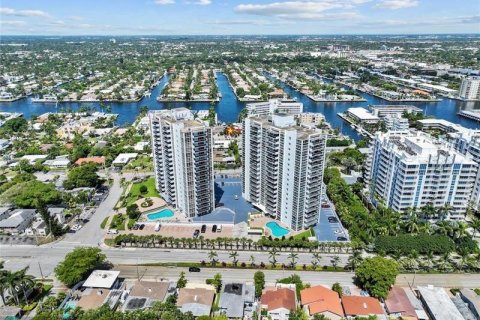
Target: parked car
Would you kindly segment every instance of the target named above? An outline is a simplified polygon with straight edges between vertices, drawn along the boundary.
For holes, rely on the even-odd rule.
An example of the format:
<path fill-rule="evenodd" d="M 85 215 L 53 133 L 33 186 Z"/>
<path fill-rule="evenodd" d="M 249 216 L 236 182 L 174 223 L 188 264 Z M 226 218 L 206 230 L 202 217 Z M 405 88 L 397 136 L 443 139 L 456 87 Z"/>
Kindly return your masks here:
<path fill-rule="evenodd" d="M 200 272 L 201 270 L 200 268 L 196 267 L 189 267 L 189 272 Z"/>
<path fill-rule="evenodd" d="M 337 223 L 339 222 L 338 218 L 334 217 L 328 217 L 329 224 L 330 223 Z"/>
<path fill-rule="evenodd" d="M 139 230 L 143 230 L 145 226 L 145 224 L 141 224 L 140 223 Z"/>
<path fill-rule="evenodd" d="M 217 231 L 215 232 L 221 232 L 222 230 L 222 225 L 220 225 L 217 227 Z"/>
<path fill-rule="evenodd" d="M 138 230 L 139 229 L 139 225 L 138 224 L 134 224 L 132 228 L 132 230 Z"/>
<path fill-rule="evenodd" d="M 118 230 L 116 229 L 110 229 L 106 232 L 109 234 L 118 234 Z"/>
<path fill-rule="evenodd" d="M 205 224 L 203 225 L 202 225 L 201 229 L 201 233 L 205 233 L 206 231 L 207 226 Z"/>
<path fill-rule="evenodd" d="M 346 237 L 340 236 L 338 238 L 337 236 L 337 241 L 348 241 L 348 239 Z"/>
<path fill-rule="evenodd" d="M 212 227 L 212 231 L 214 234 L 217 230 L 217 225 L 213 225 Z"/>
<path fill-rule="evenodd" d="M 198 238 L 199 234 L 200 234 L 200 230 L 196 229 L 193 234 L 193 238 Z"/>

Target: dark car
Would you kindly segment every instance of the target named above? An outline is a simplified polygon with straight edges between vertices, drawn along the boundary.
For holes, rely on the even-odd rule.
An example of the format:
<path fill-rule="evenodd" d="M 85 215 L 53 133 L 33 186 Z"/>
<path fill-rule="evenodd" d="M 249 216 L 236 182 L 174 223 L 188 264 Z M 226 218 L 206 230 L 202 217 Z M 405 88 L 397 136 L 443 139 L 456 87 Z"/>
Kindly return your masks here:
<path fill-rule="evenodd" d="M 196 267 L 189 267 L 189 272 L 200 272 L 201 270 L 200 268 Z"/>
<path fill-rule="evenodd" d="M 203 225 L 202 225 L 201 229 L 201 233 L 205 233 L 206 231 L 207 226 L 205 224 Z"/>
<path fill-rule="evenodd" d="M 212 232 L 214 232 L 214 234 L 217 230 L 217 225 L 213 225 L 212 228 Z"/>
<path fill-rule="evenodd" d="M 193 234 L 193 238 L 197 238 L 199 236 L 200 232 L 200 230 L 196 229 Z"/>
<path fill-rule="evenodd" d="M 327 203 L 322 203 L 321 206 L 323 208 L 328 208 L 331 206 Z"/>
<path fill-rule="evenodd" d="M 328 221 L 331 223 L 337 223 L 339 222 L 338 218 L 334 217 L 328 217 Z"/>
<path fill-rule="evenodd" d="M 139 230 L 143 230 L 145 226 L 145 224 L 141 224 L 140 223 Z"/>
<path fill-rule="evenodd" d="M 337 241 L 347 241 L 349 240 L 345 237 L 339 236 L 338 238 L 337 236 Z"/>

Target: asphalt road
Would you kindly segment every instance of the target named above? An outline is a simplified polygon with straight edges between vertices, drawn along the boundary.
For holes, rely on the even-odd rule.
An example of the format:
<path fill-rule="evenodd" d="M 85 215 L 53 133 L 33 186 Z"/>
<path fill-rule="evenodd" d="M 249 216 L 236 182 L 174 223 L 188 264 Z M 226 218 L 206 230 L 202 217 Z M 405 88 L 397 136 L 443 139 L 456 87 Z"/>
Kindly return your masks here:
<path fill-rule="evenodd" d="M 217 273 L 222 274 L 222 280 L 228 282 L 240 281 L 238 282 L 253 281 L 253 275 L 258 270 L 240 269 L 201 268 L 201 272 L 188 272 L 188 268 L 155 267 L 124 265 L 115 265 L 114 269 L 120 271 L 120 276 L 127 278 L 134 279 L 138 278 L 146 280 L 155 280 L 159 281 L 163 279 L 177 280 L 181 271 L 185 272 L 186 277 L 189 281 L 204 283 L 206 279 L 211 278 Z M 396 280 L 396 284 L 403 287 L 414 286 L 423 286 L 432 285 L 445 287 L 472 288 L 476 288 L 480 287 L 480 277 L 476 274 L 400 274 Z M 354 285 L 354 272 L 322 272 L 278 270 L 262 270 L 265 274 L 265 280 L 267 284 L 273 284 L 279 279 L 289 276 L 294 273 L 300 276 L 303 281 L 312 285 L 316 285 L 321 284 L 330 286 L 337 281 L 343 286 L 350 286 Z"/>

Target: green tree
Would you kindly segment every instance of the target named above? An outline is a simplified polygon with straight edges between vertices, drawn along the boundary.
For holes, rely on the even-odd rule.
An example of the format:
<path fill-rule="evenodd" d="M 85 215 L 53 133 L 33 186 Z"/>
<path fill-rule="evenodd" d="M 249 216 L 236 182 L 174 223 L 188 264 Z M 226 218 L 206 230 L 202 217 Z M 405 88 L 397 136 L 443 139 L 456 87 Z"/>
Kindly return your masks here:
<path fill-rule="evenodd" d="M 343 290 L 341 286 L 338 282 L 337 282 L 332 285 L 332 290 L 338 293 L 340 297 L 343 295 Z"/>
<path fill-rule="evenodd" d="M 255 293 L 257 297 L 260 297 L 262 294 L 262 290 L 264 289 L 265 283 L 265 276 L 263 272 L 261 271 L 257 271 L 256 273 L 255 271 L 254 277 Z"/>
<path fill-rule="evenodd" d="M 212 284 L 215 288 L 217 293 L 220 292 L 220 291 L 222 287 L 222 277 L 220 273 L 216 273 L 214 276 L 214 278 L 212 280 Z"/>
<path fill-rule="evenodd" d="M 82 187 L 95 187 L 100 186 L 101 180 L 97 173 L 98 169 L 96 164 L 92 163 L 88 163 L 78 167 L 72 168 L 68 174 L 67 178 L 64 182 L 64 186 L 66 189 L 70 189 Z"/>
<path fill-rule="evenodd" d="M 237 251 L 233 251 L 229 253 L 229 256 L 232 260 L 234 266 L 237 266 L 238 260 L 238 253 Z"/>
<path fill-rule="evenodd" d="M 102 266 L 106 261 L 106 257 L 99 248 L 89 247 L 83 247 L 79 248 L 76 248 L 71 252 L 66 255 L 65 259 L 58 264 L 55 269 L 55 274 L 58 279 L 67 286 L 71 287 L 88 276 L 93 270 Z"/>
<path fill-rule="evenodd" d="M 179 278 L 177 282 L 177 288 L 180 289 L 185 287 L 187 283 L 187 280 L 185 276 L 185 272 L 181 272 Z"/>
<path fill-rule="evenodd" d="M 127 206 L 126 211 L 127 214 L 130 219 L 138 219 L 141 213 L 140 212 L 137 204 L 133 203 L 133 204 Z"/>
<path fill-rule="evenodd" d="M 367 258 L 356 268 L 356 276 L 361 286 L 373 296 L 379 298 L 386 298 L 390 288 L 394 283 L 399 271 L 398 268 L 398 264 L 393 260 L 378 256 L 371 258 Z"/>

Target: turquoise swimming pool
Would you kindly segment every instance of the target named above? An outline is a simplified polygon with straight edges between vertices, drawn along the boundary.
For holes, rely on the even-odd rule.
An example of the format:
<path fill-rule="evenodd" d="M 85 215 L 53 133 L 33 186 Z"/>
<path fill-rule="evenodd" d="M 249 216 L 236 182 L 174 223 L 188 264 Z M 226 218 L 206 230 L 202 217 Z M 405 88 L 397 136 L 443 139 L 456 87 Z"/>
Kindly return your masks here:
<path fill-rule="evenodd" d="M 280 226 L 277 222 L 272 221 L 267 223 L 266 222 L 266 227 L 270 229 L 274 237 L 281 237 L 286 235 L 289 233 L 288 229 L 285 228 Z"/>
<path fill-rule="evenodd" d="M 170 209 L 167 208 L 163 209 L 158 212 L 147 214 L 147 216 L 148 220 L 152 220 L 165 219 L 170 218 L 174 216 L 174 212 Z"/>

